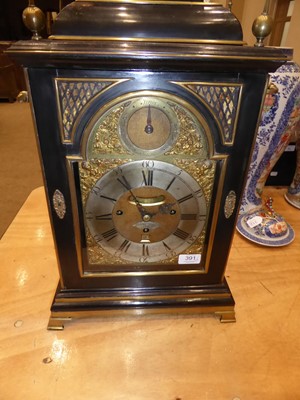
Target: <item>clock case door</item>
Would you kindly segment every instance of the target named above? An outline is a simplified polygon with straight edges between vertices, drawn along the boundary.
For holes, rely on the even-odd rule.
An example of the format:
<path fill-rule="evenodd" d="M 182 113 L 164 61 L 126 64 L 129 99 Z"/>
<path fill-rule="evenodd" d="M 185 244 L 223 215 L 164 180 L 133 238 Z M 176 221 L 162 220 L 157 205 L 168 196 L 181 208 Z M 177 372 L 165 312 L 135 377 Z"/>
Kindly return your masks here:
<path fill-rule="evenodd" d="M 224 319 L 234 319 L 233 308 L 234 302 L 224 276 L 226 264 L 235 227 L 235 221 L 238 210 L 238 202 L 242 194 L 244 178 L 251 150 L 253 137 L 256 127 L 266 83 L 266 74 L 214 73 L 146 73 L 142 71 L 133 73 L 126 71 L 112 72 L 36 69 L 29 69 L 28 74 L 45 178 L 45 183 L 61 278 L 52 309 L 54 313 L 70 313 L 83 309 L 87 311 L 113 309 L 151 309 L 156 307 L 164 309 L 174 306 L 193 311 L 197 307 L 207 311 L 213 310 L 222 314 Z M 82 153 L 82 144 L 86 127 L 95 114 L 110 101 L 127 93 L 142 90 L 152 90 L 177 96 L 193 106 L 202 115 L 208 126 L 212 144 L 211 156 L 217 158 L 215 176 L 203 250 L 201 268 L 194 265 L 165 273 L 164 265 L 156 264 L 150 273 L 136 273 L 134 264 L 130 273 L 118 273 L 118 265 L 114 273 L 106 274 L 84 274 L 82 265 L 85 241 L 83 214 L 78 173 L 78 160 L 85 157 Z M 208 94 L 217 88 L 231 87 L 238 88 L 238 96 L 234 99 L 232 131 L 228 138 L 224 133 L 226 124 L 218 119 L 218 104 L 214 104 L 208 99 L 204 99 L 196 92 L 199 87 L 209 88 Z M 67 83 L 67 90 L 83 88 L 81 100 L 85 105 L 78 110 L 68 137 L 59 97 L 55 83 L 57 79 Z M 87 101 L 92 84 L 99 81 L 110 82 L 106 88 Z M 54 200 L 58 191 L 62 194 L 65 205 L 65 213 L 62 217 Z M 228 196 L 233 193 L 233 201 L 228 207 Z M 43 82 L 43 86 L 36 83 Z"/>

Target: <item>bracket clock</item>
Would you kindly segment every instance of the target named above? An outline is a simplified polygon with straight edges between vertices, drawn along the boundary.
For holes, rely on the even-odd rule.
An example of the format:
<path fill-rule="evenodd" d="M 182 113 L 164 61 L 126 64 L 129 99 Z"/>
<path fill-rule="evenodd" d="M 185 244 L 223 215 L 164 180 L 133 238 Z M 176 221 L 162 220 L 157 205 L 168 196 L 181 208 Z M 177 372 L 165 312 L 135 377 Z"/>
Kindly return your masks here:
<path fill-rule="evenodd" d="M 61 329 L 69 318 L 129 312 L 137 313 L 168 312 L 214 313 L 223 321 L 235 321 L 234 301 L 224 275 L 235 226 L 235 222 L 269 72 L 275 70 L 292 56 L 288 49 L 249 47 L 243 42 L 240 24 L 230 12 L 219 4 L 176 1 L 134 1 L 78 0 L 63 9 L 54 24 L 52 36 L 46 39 L 17 42 L 8 52 L 26 68 L 43 170 L 45 185 L 60 275 L 60 281 L 52 304 L 49 329 Z"/>

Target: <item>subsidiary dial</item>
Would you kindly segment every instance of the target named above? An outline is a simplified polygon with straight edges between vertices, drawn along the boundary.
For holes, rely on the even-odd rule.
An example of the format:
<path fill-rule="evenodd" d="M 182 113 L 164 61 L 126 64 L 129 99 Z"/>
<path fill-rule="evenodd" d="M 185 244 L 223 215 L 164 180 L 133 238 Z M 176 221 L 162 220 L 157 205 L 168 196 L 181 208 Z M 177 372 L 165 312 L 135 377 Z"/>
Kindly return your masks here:
<path fill-rule="evenodd" d="M 153 155 L 162 153 L 171 148 L 179 132 L 179 122 L 176 114 L 174 110 L 174 103 L 162 97 L 154 96 L 141 96 L 126 103 L 126 106 L 120 120 L 120 137 L 126 147 L 131 151 L 135 153 Z"/>

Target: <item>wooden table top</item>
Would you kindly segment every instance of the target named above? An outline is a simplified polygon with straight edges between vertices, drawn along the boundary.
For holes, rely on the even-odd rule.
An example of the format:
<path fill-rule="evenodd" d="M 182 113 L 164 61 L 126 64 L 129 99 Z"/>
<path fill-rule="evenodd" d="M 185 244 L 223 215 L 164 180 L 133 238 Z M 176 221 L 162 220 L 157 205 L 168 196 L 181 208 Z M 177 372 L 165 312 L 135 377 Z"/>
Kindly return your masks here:
<path fill-rule="evenodd" d="M 50 307 L 58 279 L 56 261 L 43 187 L 33 191 L 0 242 L 0 400 L 38 399 L 107 400 L 291 400 L 300 399 L 300 211 L 287 204 L 283 197 L 284 189 L 266 189 L 273 198 L 275 210 L 285 216 L 296 232 L 296 238 L 291 245 L 280 248 L 264 248 L 249 242 L 236 233 L 226 272 L 227 279 L 236 302 L 236 323 L 220 324 L 216 318 L 208 316 L 173 316 L 105 318 L 76 320 L 67 325 L 64 331 L 47 331 Z"/>

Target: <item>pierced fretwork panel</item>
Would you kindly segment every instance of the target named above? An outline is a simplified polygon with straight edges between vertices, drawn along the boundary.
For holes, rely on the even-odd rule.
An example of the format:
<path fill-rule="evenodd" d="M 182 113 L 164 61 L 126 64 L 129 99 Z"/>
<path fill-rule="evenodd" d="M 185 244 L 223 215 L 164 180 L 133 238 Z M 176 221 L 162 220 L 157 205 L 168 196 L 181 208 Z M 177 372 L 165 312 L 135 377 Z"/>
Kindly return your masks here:
<path fill-rule="evenodd" d="M 89 80 L 85 79 L 71 79 L 57 78 L 55 80 L 60 122 L 61 128 L 62 142 L 67 143 L 72 142 L 72 131 L 77 118 L 79 114 L 87 103 L 106 88 L 117 82 L 113 80 L 106 81 L 98 79 Z"/>
<path fill-rule="evenodd" d="M 234 141 L 236 122 L 239 108 L 241 89 L 242 85 L 233 85 L 213 84 L 188 84 L 187 87 L 198 95 L 209 106 L 221 128 L 222 134 L 222 140 L 224 144 L 232 145 Z"/>

